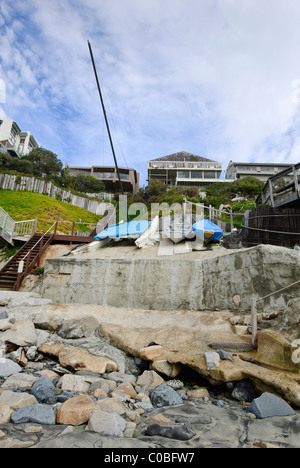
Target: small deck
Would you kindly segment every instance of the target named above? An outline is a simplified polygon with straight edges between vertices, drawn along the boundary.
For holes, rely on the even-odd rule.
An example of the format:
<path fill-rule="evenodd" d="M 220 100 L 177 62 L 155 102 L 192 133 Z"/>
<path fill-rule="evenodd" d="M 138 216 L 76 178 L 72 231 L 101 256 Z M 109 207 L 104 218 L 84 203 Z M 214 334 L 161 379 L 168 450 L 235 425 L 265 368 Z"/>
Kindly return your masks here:
<path fill-rule="evenodd" d="M 283 207 L 300 207 L 300 163 L 299 163 L 269 178 L 260 194 L 256 200 L 256 206 L 263 205 L 268 205 L 274 208 Z"/>
<path fill-rule="evenodd" d="M 73 244 L 73 243 L 77 244 L 86 243 L 90 243 L 94 241 L 94 237 L 86 236 L 69 235 L 55 234 L 53 237 L 52 243 L 54 242 L 69 243 Z"/>

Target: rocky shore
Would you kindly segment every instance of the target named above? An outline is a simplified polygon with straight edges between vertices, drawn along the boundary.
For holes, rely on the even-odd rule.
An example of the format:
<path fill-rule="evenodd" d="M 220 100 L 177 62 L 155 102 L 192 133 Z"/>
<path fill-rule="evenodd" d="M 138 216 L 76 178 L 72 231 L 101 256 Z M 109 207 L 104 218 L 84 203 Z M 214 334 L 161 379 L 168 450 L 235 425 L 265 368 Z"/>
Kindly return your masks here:
<path fill-rule="evenodd" d="M 134 357 L 114 346 L 101 336 L 101 324 L 92 316 L 82 314 L 81 318 L 55 320 L 43 312 L 43 307 L 50 302 L 28 293 L 9 294 L 6 301 L 2 292 L 0 310 L 0 448 L 68 448 L 81 447 L 92 448 L 163 449 L 234 448 L 269 447 L 285 448 L 300 447 L 300 410 L 283 399 L 268 392 L 257 391 L 249 378 L 214 386 L 187 366 L 178 366 L 154 359 L 159 347 L 158 343 L 146 343 L 140 358 Z M 230 359 L 232 354 L 218 350 L 219 359 Z"/>

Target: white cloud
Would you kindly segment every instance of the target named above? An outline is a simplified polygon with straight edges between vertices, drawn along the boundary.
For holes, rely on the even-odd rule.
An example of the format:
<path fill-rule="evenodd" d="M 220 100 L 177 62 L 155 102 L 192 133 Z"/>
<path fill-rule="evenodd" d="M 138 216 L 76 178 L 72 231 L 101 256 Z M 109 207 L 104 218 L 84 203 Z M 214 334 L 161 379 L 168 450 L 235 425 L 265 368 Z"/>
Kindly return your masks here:
<path fill-rule="evenodd" d="M 82 164 L 113 163 L 107 138 L 103 128 L 103 118 L 86 41 L 91 40 L 108 112 L 113 118 L 122 150 L 118 151 L 121 165 L 125 160 L 142 172 L 142 182 L 146 181 L 146 160 L 183 150 L 221 161 L 226 165 L 229 160 L 248 160 L 298 162 L 299 134 L 299 104 L 293 101 L 293 82 L 300 78 L 300 63 L 297 59 L 300 34 L 299 22 L 300 6 L 298 0 L 242 0 L 154 0 L 149 1 L 131 0 L 30 0 L 26 2 L 2 0 L 0 7 L 0 78 L 7 84 L 7 101 L 3 109 L 22 126 L 33 132 L 40 143 L 56 152 L 68 164 Z"/>

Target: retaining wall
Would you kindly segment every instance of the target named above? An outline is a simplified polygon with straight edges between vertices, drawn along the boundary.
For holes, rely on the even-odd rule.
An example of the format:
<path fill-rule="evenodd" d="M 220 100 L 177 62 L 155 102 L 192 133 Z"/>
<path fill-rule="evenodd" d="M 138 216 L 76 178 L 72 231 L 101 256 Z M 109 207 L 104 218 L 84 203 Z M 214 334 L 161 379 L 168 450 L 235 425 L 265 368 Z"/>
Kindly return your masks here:
<path fill-rule="evenodd" d="M 7 189 L 15 191 L 27 191 L 47 195 L 51 197 L 79 207 L 98 215 L 104 215 L 104 213 L 110 205 L 106 203 L 88 199 L 88 198 L 78 196 L 71 193 L 70 191 L 64 190 L 56 186 L 51 182 L 47 182 L 33 177 L 7 174 L 0 174 L 0 189 Z"/>
<path fill-rule="evenodd" d="M 172 258 L 166 259 L 159 258 L 113 259 L 100 258 L 68 257 L 46 260 L 43 283 L 37 290 L 42 296 L 58 303 L 74 303 L 107 305 L 117 307 L 157 310 L 200 310 L 227 309 L 242 312 L 249 311 L 252 296 L 262 297 L 294 282 L 300 277 L 300 253 L 284 248 L 272 246 L 259 246 L 209 259 L 200 260 Z M 265 308 L 284 308 L 294 291 L 289 290 L 284 294 L 274 296 L 264 303 Z"/>

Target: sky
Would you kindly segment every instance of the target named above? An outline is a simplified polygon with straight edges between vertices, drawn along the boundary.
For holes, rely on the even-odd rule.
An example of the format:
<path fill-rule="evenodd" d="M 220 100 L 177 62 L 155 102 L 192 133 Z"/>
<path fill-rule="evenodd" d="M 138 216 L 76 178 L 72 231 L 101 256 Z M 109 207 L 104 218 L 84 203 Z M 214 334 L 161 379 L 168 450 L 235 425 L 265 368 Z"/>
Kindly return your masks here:
<path fill-rule="evenodd" d="M 300 160 L 300 0 L 0 0 L 0 118 L 6 116 L 14 120 L 23 131 L 31 131 L 39 145 L 56 153 L 62 162 L 74 166 L 109 165 L 114 164 L 88 47 L 88 39 L 92 47 L 119 167 L 134 167 L 140 173 L 141 185 L 147 184 L 147 161 L 181 151 L 185 151 L 223 163 L 223 170 L 227 168 L 229 161 L 296 164 Z"/>

